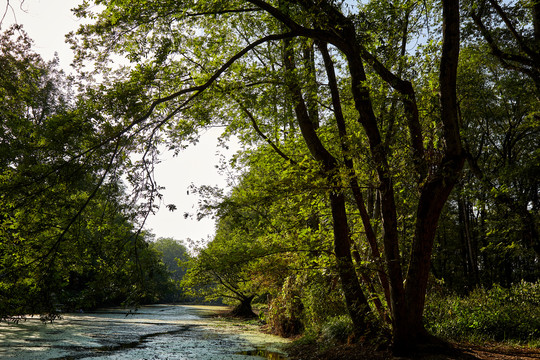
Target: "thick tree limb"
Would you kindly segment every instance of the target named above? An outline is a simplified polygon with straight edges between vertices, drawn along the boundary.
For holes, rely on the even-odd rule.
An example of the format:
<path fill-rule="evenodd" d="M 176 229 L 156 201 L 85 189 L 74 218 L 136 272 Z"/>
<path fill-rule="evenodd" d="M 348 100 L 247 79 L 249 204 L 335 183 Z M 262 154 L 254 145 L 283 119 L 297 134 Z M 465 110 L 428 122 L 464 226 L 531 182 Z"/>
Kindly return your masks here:
<path fill-rule="evenodd" d="M 316 132 L 315 127 L 309 115 L 308 109 L 303 98 L 301 89 L 295 78 L 291 81 L 289 81 L 289 90 L 293 99 L 295 112 L 300 129 L 309 150 L 313 157 L 317 160 L 322 162 L 325 168 L 325 171 L 334 171 L 336 168 L 337 162 L 333 155 L 330 153 L 322 143 Z M 289 48 L 289 42 L 285 40 L 284 61 L 286 70 L 293 74 L 296 68 L 294 60 L 294 55 Z"/>
<path fill-rule="evenodd" d="M 387 68 L 364 47 L 360 46 L 362 57 L 370 64 L 380 77 L 401 94 L 405 108 L 411 140 L 414 162 L 421 181 L 427 176 L 427 165 L 425 162 L 425 149 L 424 149 L 422 132 L 416 100 L 415 92 L 411 82 L 403 80 Z"/>

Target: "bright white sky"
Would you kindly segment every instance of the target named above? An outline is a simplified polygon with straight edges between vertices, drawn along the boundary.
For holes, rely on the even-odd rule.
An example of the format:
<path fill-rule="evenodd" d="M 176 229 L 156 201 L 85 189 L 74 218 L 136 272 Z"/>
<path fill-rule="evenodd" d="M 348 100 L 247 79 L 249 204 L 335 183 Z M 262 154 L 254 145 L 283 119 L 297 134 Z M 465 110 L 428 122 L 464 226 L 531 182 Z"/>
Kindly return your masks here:
<path fill-rule="evenodd" d="M 184 212 L 195 213 L 197 201 L 196 195 L 187 195 L 188 188 L 193 182 L 196 186 L 207 185 L 225 187 L 226 183 L 225 178 L 219 175 L 215 166 L 219 164 L 219 157 L 216 152 L 224 153 L 224 149 L 217 147 L 217 139 L 220 134 L 220 129 L 211 129 L 201 137 L 201 141 L 195 146 L 191 146 L 180 153 L 175 159 L 170 156 L 156 167 L 155 178 L 160 185 L 167 187 L 162 192 L 164 196 L 160 210 L 155 216 L 150 216 L 145 227 L 158 237 L 171 237 L 178 240 L 184 240 L 188 238 L 195 240 L 205 239 L 214 234 L 214 221 L 209 219 L 197 220 L 183 217 Z M 13 9 L 9 9 L 1 26 L 0 31 L 6 30 L 9 25 L 15 22 L 23 25 L 25 30 L 34 41 L 34 50 L 46 60 L 52 59 L 56 51 L 60 60 L 60 66 L 69 72 L 69 65 L 73 58 L 71 49 L 65 43 L 65 34 L 77 28 L 80 23 L 70 10 L 83 1 L 77 0 L 8 0 Z M 0 0 L 0 10 L 3 17 L 7 4 L 5 0 Z M 167 211 L 166 204 L 174 204 L 178 207 L 174 212 Z M 225 155 L 231 155 L 234 150 L 230 149 Z"/>

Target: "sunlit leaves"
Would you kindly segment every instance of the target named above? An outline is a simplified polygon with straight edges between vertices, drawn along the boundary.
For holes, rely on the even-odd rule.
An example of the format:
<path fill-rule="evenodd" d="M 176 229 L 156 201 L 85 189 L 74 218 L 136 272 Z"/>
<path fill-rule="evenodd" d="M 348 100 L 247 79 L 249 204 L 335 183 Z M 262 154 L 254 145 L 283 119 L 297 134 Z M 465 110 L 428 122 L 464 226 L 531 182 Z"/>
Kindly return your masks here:
<path fill-rule="evenodd" d="M 46 63 L 32 51 L 29 40 L 20 29 L 14 28 L 0 36 L 0 62 L 5 70 L 0 77 L 0 165 L 0 288 L 0 317 L 32 313 L 55 312 L 61 307 L 65 310 L 96 306 L 106 303 L 134 302 L 153 298 L 160 292 L 159 285 L 168 281 L 167 275 L 156 279 L 161 270 L 156 254 L 146 251 L 145 237 L 134 227 L 136 209 L 127 206 L 123 187 L 120 180 L 124 156 L 120 152 L 120 145 L 128 145 L 120 139 L 115 142 L 102 141 L 114 133 L 113 125 L 97 121 L 96 105 L 76 97 L 70 90 L 70 80 L 57 70 L 55 62 Z"/>
<path fill-rule="evenodd" d="M 230 195 L 200 186 L 199 193 L 208 194 L 197 217 L 212 214 L 219 220 L 216 238 L 194 258 L 189 285 L 200 288 L 204 294 L 243 297 L 258 291 L 263 268 L 278 273 L 290 271 L 279 260 L 300 269 L 320 267 L 325 275 L 344 267 L 333 267 L 332 246 L 348 270 L 340 273 L 351 304 L 362 299 L 350 299 L 361 293 L 354 270 L 370 286 L 376 273 L 385 289 L 387 272 L 394 291 L 386 293 L 395 322 L 415 316 L 416 334 L 422 334 L 421 310 L 429 273 L 431 249 L 440 211 L 460 177 L 466 153 L 461 138 L 492 154 L 502 152 L 504 160 L 490 169 L 503 179 L 516 173 L 505 164 L 531 149 L 512 145 L 509 153 L 499 150 L 505 142 L 515 145 L 518 136 L 529 136 L 535 131 L 529 92 L 502 105 L 503 91 L 516 80 L 502 75 L 485 77 L 477 64 L 483 54 L 466 48 L 461 56 L 470 58 L 470 63 L 462 61 L 459 106 L 456 102 L 455 76 L 458 63 L 460 9 L 457 2 L 446 1 L 443 13 L 439 2 L 406 0 L 361 2 L 355 10 L 346 2 L 264 1 L 178 1 L 151 2 L 135 1 L 99 1 L 94 24 L 84 26 L 71 39 L 77 49 L 79 71 L 88 60 L 104 79 L 100 86 L 89 86 L 89 103 L 96 102 L 95 117 L 109 139 L 133 140 L 124 147 L 141 155 L 129 165 L 141 171 L 129 174 L 129 180 L 141 187 L 149 211 L 159 194 L 159 186 L 151 179 L 152 168 L 164 143 L 174 152 L 197 140 L 198 132 L 209 126 L 226 126 L 225 138 L 233 133 L 244 147 L 231 163 L 240 174 Z M 494 135 L 478 142 L 478 131 L 489 122 L 478 125 L 469 119 L 492 110 Z M 516 113 L 524 98 L 529 115 L 506 122 L 503 112 Z M 505 181 L 493 184 L 499 197 L 508 196 L 515 184 L 502 186 Z M 79 13 L 89 17 L 90 3 L 79 8 Z M 273 270 L 265 260 L 273 257 L 279 267 Z M 386 269 L 379 262 L 380 252 L 386 255 Z M 399 334 L 407 334 L 410 326 L 405 321 Z M 355 263 L 351 261 L 350 247 L 355 251 Z M 511 12 L 521 20 L 524 12 Z M 487 100 L 479 107 L 477 99 Z M 349 308 L 352 316 L 359 310 Z"/>

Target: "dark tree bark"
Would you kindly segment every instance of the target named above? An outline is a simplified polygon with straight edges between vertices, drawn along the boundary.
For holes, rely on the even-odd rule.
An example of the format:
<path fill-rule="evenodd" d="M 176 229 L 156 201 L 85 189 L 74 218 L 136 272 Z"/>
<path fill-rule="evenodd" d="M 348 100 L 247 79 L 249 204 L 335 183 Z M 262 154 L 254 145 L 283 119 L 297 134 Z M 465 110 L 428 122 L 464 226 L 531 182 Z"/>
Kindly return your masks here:
<path fill-rule="evenodd" d="M 443 207 L 460 176 L 460 172 L 463 167 L 465 158 L 462 148 L 459 127 L 457 97 L 456 93 L 457 71 L 460 43 L 459 1 L 451 0 L 443 0 L 443 44 L 439 75 L 441 118 L 444 130 L 443 134 L 446 145 L 442 161 L 432 171 L 421 190 L 417 211 L 417 219 L 411 257 L 406 280 L 405 295 L 405 302 L 402 315 L 406 320 L 395 329 L 394 340 L 394 346 L 398 349 L 406 349 L 417 344 L 421 344 L 430 338 L 425 329 L 422 320 L 433 245 L 438 222 Z"/>
<path fill-rule="evenodd" d="M 443 45 L 439 77 L 440 87 L 441 121 L 443 126 L 446 149 L 440 163 L 432 165 L 429 174 L 424 164 L 425 156 L 421 139 L 421 130 L 414 100 L 414 91 L 408 82 L 403 81 L 386 69 L 359 43 L 353 26 L 344 21 L 342 37 L 347 45 L 335 44 L 345 53 L 351 77 L 352 94 L 359 117 L 359 121 L 366 133 L 378 177 L 383 230 L 383 242 L 390 287 L 394 348 L 399 352 L 408 350 L 432 340 L 423 326 L 423 312 L 433 245 L 438 222 L 442 209 L 459 177 L 464 161 L 459 129 L 456 89 L 457 69 L 460 42 L 459 29 L 459 1 L 445 0 L 443 4 Z M 392 179 L 389 170 L 388 156 L 384 146 L 368 89 L 364 85 L 367 80 L 362 59 L 366 60 L 382 78 L 404 95 L 405 110 L 408 114 L 410 132 L 417 172 L 424 181 L 420 189 L 420 197 L 417 209 L 417 219 L 406 283 L 404 282 L 399 247 L 399 235 L 397 229 L 397 210 Z"/>
<path fill-rule="evenodd" d="M 332 103 L 337 125 L 342 151 L 344 155 L 344 162 L 348 172 L 349 182 L 357 208 L 358 208 L 366 236 L 366 239 L 370 247 L 373 259 L 377 265 L 381 265 L 382 258 L 380 252 L 375 232 L 371 224 L 369 215 L 366 208 L 364 199 L 360 189 L 349 147 L 347 140 L 347 132 L 345 119 L 342 110 L 338 87 L 333 63 L 329 54 L 326 43 L 319 43 L 319 48 L 324 61 L 332 99 Z M 381 266 L 377 274 L 387 302 L 390 303 L 390 293 L 388 281 L 386 274 Z"/>
<path fill-rule="evenodd" d="M 338 271 L 348 311 L 352 320 L 355 334 L 359 336 L 369 331 L 370 324 L 367 319 L 370 310 L 368 302 L 360 286 L 353 263 L 351 252 L 351 243 L 345 204 L 345 197 L 336 177 L 339 170 L 337 161 L 322 143 L 317 134 L 314 122 L 310 119 L 308 109 L 304 101 L 299 84 L 293 78 L 289 83 L 289 90 L 293 100 L 296 117 L 301 133 L 310 152 L 314 158 L 322 163 L 325 176 L 333 188 L 329 196 L 333 222 L 334 242 L 334 251 L 336 258 Z M 292 75 L 295 69 L 294 54 L 289 47 L 289 42 L 285 39 L 284 59 L 285 67 Z"/>
<path fill-rule="evenodd" d="M 404 289 L 398 238 L 396 205 L 392 180 L 388 171 L 389 167 L 387 157 L 377 123 L 368 89 L 363 85 L 367 80 L 360 54 L 360 47 L 354 45 L 356 40 L 353 28 L 350 35 L 353 46 L 345 50 L 351 74 L 351 86 L 356 109 L 359 114 L 359 121 L 366 132 L 373 160 L 375 164 L 378 177 L 382 219 L 384 252 L 388 274 L 390 289 L 390 306 L 392 313 L 392 323 L 395 334 L 396 329 L 402 328 L 404 313 Z"/>
<path fill-rule="evenodd" d="M 351 250 L 351 245 L 345 205 L 345 198 L 342 192 L 334 192 L 330 194 L 330 199 L 333 222 L 334 238 L 334 251 L 336 256 L 338 271 L 348 310 L 353 322 L 355 335 L 359 336 L 366 333 L 373 325 L 368 322 L 367 315 L 370 310 L 368 302 L 361 288 L 352 259 Z"/>
<path fill-rule="evenodd" d="M 328 2 L 319 2 L 318 8 L 325 16 L 325 24 L 331 24 L 329 31 L 319 28 L 309 29 L 301 26 L 275 8 L 260 0 L 250 1 L 260 6 L 285 24 L 292 32 L 334 45 L 345 55 L 349 71 L 352 96 L 358 115 L 358 121 L 365 131 L 379 184 L 378 190 L 382 223 L 384 251 L 390 291 L 390 305 L 392 317 L 394 347 L 398 352 L 413 349 L 420 345 L 434 342 L 423 326 L 423 313 L 433 244 L 440 215 L 449 195 L 459 178 L 464 161 L 460 135 L 456 89 L 457 70 L 460 42 L 459 0 L 443 0 L 443 40 L 439 79 L 441 119 L 445 148 L 441 161 L 429 164 L 423 147 L 422 130 L 418 117 L 414 89 L 409 81 L 404 81 L 382 65 L 362 44 L 356 33 L 355 25 Z M 364 67 L 365 60 L 380 77 L 400 93 L 407 119 L 416 172 L 419 176 L 419 198 L 417 208 L 415 229 L 408 269 L 405 280 L 401 262 L 397 210 L 393 182 L 389 164 L 389 155 L 381 135 L 380 125 L 374 111 Z M 344 261 L 340 268 L 340 274 L 349 310 L 355 311 L 355 304 L 362 304 L 355 289 L 357 278 L 350 275 L 350 241 L 346 233 L 346 216 L 341 206 L 341 193 L 334 191 L 330 197 L 334 224 L 335 247 L 338 262 Z M 329 175 L 337 169 L 336 160 L 324 147 L 313 128 L 299 88 L 290 91 L 295 99 L 295 109 L 302 134 L 312 155 L 321 162 Z M 298 1 L 308 12 L 313 10 L 312 1 Z M 285 56 L 286 65 L 291 57 Z"/>
<path fill-rule="evenodd" d="M 258 316 L 253 312 L 253 311 L 251 303 L 254 297 L 252 294 L 251 296 L 247 296 L 242 298 L 239 303 L 231 312 L 232 315 L 237 317 L 248 318 L 253 318 Z"/>

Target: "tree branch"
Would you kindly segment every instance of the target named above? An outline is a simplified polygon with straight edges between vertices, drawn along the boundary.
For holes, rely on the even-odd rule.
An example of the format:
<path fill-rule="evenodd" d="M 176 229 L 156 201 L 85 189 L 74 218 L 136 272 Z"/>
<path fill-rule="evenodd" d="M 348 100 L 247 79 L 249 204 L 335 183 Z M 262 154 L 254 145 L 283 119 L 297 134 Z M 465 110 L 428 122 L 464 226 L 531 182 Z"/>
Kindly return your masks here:
<path fill-rule="evenodd" d="M 534 52 L 531 48 L 524 43 L 523 38 L 517 31 L 502 8 L 497 2 L 496 0 L 488 0 L 502 19 L 513 36 L 521 49 L 532 58 L 538 60 L 538 54 Z"/>
<path fill-rule="evenodd" d="M 234 99 L 237 104 L 243 112 L 247 115 L 251 122 L 252 126 L 259 136 L 268 143 L 277 154 L 287 161 L 293 165 L 298 166 L 299 164 L 284 153 L 261 131 L 259 127 L 253 114 L 243 105 L 236 99 Z"/>
<path fill-rule="evenodd" d="M 365 202 L 361 193 L 352 158 L 350 156 L 350 150 L 347 143 L 347 133 L 345 119 L 342 112 L 340 96 L 333 63 L 329 53 L 326 43 L 317 43 L 319 49 L 323 58 L 330 88 L 333 106 L 341 144 L 345 159 L 344 161 L 349 173 L 349 182 L 364 228 L 368 242 L 370 246 L 373 259 L 380 265 L 381 256 L 377 242 L 376 235 L 371 224 L 370 219 L 365 206 Z M 390 296 L 388 280 L 385 273 L 379 273 L 379 278 L 384 291 L 386 300 L 390 302 Z"/>
<path fill-rule="evenodd" d="M 333 156 L 325 147 L 318 136 L 313 123 L 309 116 L 309 113 L 302 94 L 300 86 L 296 80 L 297 79 L 292 79 L 288 85 L 289 90 L 293 99 L 295 112 L 300 129 L 306 144 L 312 156 L 317 160 L 322 162 L 326 171 L 331 171 L 335 169 L 337 162 Z M 285 69 L 293 75 L 296 69 L 293 52 L 291 51 L 289 42 L 285 40 L 284 47 L 284 57 Z"/>
<path fill-rule="evenodd" d="M 424 161 L 425 157 L 425 151 L 423 143 L 422 129 L 419 119 L 419 114 L 416 101 L 415 92 L 411 82 L 403 80 L 387 68 L 363 46 L 360 46 L 361 54 L 364 59 L 368 62 L 379 75 L 386 82 L 401 94 L 407 116 L 409 130 L 413 152 L 414 161 L 416 169 L 420 176 L 420 180 L 424 179 L 427 174 L 427 166 Z"/>
<path fill-rule="evenodd" d="M 186 13 L 185 15 L 189 17 L 193 17 L 209 15 L 221 15 L 233 13 L 242 13 L 260 11 L 262 10 L 259 8 L 246 8 L 244 9 L 229 9 L 216 11 L 212 11 L 196 13 Z"/>

